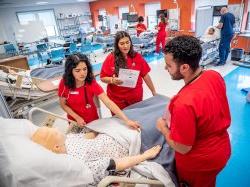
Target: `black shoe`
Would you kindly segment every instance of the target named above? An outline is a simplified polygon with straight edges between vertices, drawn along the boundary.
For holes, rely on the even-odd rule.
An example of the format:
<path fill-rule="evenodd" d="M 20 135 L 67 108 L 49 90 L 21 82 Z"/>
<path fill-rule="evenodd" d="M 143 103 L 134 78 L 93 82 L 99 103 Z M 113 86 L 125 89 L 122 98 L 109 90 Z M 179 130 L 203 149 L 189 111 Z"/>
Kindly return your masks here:
<path fill-rule="evenodd" d="M 215 66 L 222 66 L 226 64 L 224 63 L 217 63 L 219 64 L 215 64 Z"/>

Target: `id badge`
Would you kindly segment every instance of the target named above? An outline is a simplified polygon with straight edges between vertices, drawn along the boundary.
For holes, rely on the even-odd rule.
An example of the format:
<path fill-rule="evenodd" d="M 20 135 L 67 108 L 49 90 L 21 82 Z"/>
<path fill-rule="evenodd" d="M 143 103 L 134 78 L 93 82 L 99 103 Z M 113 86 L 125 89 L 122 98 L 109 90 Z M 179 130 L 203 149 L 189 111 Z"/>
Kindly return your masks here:
<path fill-rule="evenodd" d="M 70 91 L 70 94 L 73 95 L 78 95 L 80 93 L 77 91 Z"/>

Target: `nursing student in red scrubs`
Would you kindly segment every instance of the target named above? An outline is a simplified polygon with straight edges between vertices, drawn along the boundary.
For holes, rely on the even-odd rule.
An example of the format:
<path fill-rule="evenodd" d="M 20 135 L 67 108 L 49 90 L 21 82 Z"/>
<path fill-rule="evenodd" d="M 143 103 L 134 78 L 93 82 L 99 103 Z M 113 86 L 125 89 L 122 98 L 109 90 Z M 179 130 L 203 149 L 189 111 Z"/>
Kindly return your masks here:
<path fill-rule="evenodd" d="M 65 72 L 63 78 L 60 82 L 58 91 L 59 101 L 62 108 L 67 114 L 68 119 L 76 121 L 79 126 L 82 127 L 86 125 L 90 122 L 99 118 L 97 113 L 97 109 L 94 103 L 94 96 L 98 97 L 106 106 L 129 126 L 135 128 L 139 128 L 139 124 L 127 118 L 127 117 L 119 108 L 115 103 L 110 100 L 103 90 L 101 86 L 97 83 L 95 79 L 92 71 L 92 67 L 88 58 L 84 55 L 79 53 L 79 54 L 70 55 L 66 60 L 65 67 Z"/>
<path fill-rule="evenodd" d="M 211 70 L 203 70 L 199 65 L 202 54 L 202 49 L 200 45 L 200 41 L 195 37 L 183 35 L 175 38 L 168 42 L 164 50 L 165 57 L 166 69 L 173 80 L 179 80 L 183 79 L 185 83 L 184 87 L 172 98 L 168 107 L 168 116 L 158 119 L 157 123 L 157 127 L 164 136 L 169 145 L 175 150 L 176 167 L 178 176 L 180 181 L 185 182 L 191 187 L 215 187 L 217 175 L 226 165 L 231 153 L 231 149 L 229 135 L 227 131 L 231 123 L 231 119 L 228 102 L 226 94 L 226 87 L 223 78 L 218 72 Z"/>
<path fill-rule="evenodd" d="M 141 35 L 139 34 L 141 33 L 147 30 L 147 29 L 144 23 L 142 22 L 144 22 L 144 18 L 141 16 L 139 16 L 138 19 L 138 24 L 136 26 L 137 36 Z"/>
<path fill-rule="evenodd" d="M 161 48 L 164 49 L 166 43 L 167 31 L 167 19 L 164 14 L 161 14 L 159 15 L 160 21 L 157 27 L 158 33 L 157 32 L 156 43 L 156 53 L 159 53 L 160 51 L 160 46 L 161 44 Z"/>
<path fill-rule="evenodd" d="M 141 55 L 133 50 L 133 47 L 131 39 L 128 33 L 124 31 L 118 31 L 115 37 L 114 51 L 108 55 L 103 64 L 100 75 L 102 81 L 107 84 L 107 93 L 108 97 L 118 105 L 120 109 L 122 109 L 128 106 L 137 102 L 142 101 L 143 97 L 143 79 L 146 84 L 152 93 L 152 95 L 156 95 L 155 89 L 149 74 L 150 70 L 150 67 Z M 139 74 L 137 81 L 136 79 L 136 84 L 134 88 L 122 86 L 123 81 L 118 78 L 120 69 L 125 69 L 136 70 Z"/>

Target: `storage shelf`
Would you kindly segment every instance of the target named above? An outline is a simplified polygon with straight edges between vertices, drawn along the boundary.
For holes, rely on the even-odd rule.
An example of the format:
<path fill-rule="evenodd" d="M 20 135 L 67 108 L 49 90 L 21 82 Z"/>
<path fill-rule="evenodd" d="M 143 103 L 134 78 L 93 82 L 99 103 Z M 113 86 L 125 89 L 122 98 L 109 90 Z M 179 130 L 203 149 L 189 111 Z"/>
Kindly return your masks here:
<path fill-rule="evenodd" d="M 57 18 L 58 28 L 59 26 L 60 35 L 63 37 L 69 36 L 73 36 L 79 34 L 80 28 L 80 27 L 85 25 L 86 26 L 90 27 L 92 23 L 91 17 L 91 13 L 90 15 L 83 15 L 79 16 L 67 17 L 62 18 L 62 17 Z"/>

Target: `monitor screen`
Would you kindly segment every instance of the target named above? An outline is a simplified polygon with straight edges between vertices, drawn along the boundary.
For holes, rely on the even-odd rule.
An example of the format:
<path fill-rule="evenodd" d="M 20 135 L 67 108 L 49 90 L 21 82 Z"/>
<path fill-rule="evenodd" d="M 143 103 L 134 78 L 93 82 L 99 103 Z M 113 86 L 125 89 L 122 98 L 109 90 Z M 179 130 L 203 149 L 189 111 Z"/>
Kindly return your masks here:
<path fill-rule="evenodd" d="M 138 14 L 131 14 L 133 15 L 128 15 L 128 17 L 127 18 L 129 19 L 127 19 L 129 23 L 130 22 L 137 22 L 138 20 Z"/>
<path fill-rule="evenodd" d="M 157 16 L 158 18 L 160 14 L 164 14 L 166 18 L 167 16 L 168 18 L 168 10 L 166 9 L 162 9 L 164 10 L 157 10 Z"/>
<path fill-rule="evenodd" d="M 98 21 L 103 21 L 103 15 L 98 15 Z"/>
<path fill-rule="evenodd" d="M 129 13 L 122 13 L 122 20 L 128 20 L 128 17 Z"/>
<path fill-rule="evenodd" d="M 221 16 L 221 15 L 220 11 L 222 7 L 227 7 L 227 5 L 222 5 L 224 6 L 214 6 L 213 9 L 213 16 Z"/>

